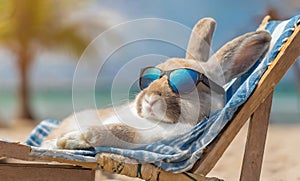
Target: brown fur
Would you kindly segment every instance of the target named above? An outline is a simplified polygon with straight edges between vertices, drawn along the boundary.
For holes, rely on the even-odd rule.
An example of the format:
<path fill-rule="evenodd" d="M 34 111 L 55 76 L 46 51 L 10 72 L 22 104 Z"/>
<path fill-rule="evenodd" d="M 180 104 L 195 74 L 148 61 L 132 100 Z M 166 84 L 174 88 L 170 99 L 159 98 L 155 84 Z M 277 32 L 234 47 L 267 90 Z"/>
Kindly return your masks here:
<path fill-rule="evenodd" d="M 108 125 L 107 128 L 112 134 L 121 140 L 130 143 L 134 143 L 136 135 L 136 132 L 134 128 L 125 125 L 119 124 L 111 124 L 113 125 Z"/>

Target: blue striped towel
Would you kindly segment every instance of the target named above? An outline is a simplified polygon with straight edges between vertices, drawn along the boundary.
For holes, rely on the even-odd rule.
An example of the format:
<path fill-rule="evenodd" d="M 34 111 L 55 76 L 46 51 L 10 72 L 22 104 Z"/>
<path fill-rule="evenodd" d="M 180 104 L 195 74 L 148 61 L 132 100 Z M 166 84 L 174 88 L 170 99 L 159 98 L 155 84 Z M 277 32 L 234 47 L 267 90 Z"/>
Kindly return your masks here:
<path fill-rule="evenodd" d="M 270 21 L 265 28 L 268 31 L 272 34 L 271 47 L 265 57 L 258 63 L 244 76 L 239 80 L 234 81 L 229 88 L 227 92 L 233 95 L 226 95 L 230 98 L 224 108 L 214 113 L 207 118 L 203 120 L 198 124 L 189 132 L 172 139 L 160 141 L 155 143 L 132 150 L 108 147 L 96 147 L 94 151 L 70 150 L 49 150 L 36 147 L 41 145 L 43 137 L 49 133 L 53 127 L 57 126 L 60 122 L 53 120 L 46 120 L 39 125 L 32 133 L 26 143 L 29 145 L 34 146 L 32 149 L 32 155 L 38 156 L 43 155 L 81 161 L 95 161 L 94 155 L 104 152 L 118 154 L 135 159 L 142 163 L 153 163 L 167 171 L 177 173 L 186 171 L 192 168 L 194 164 L 201 156 L 205 148 L 212 142 L 225 126 L 232 118 L 236 111 L 249 97 L 255 88 L 258 82 L 270 63 L 274 60 L 283 45 L 293 32 L 295 27 L 299 25 L 300 21 L 300 16 L 296 16 L 286 21 Z M 234 86 L 236 90 L 232 90 Z"/>

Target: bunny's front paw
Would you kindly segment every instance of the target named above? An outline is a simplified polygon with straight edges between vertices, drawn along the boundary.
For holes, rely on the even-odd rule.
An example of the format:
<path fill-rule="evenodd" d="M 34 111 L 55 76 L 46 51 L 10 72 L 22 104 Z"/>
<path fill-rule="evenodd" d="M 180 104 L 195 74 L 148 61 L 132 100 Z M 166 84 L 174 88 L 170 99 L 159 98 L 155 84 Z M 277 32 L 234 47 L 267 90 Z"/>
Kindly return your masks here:
<path fill-rule="evenodd" d="M 64 134 L 57 139 L 57 143 L 56 144 L 58 148 L 63 149 L 91 149 L 92 147 L 86 140 L 83 134 L 79 131 L 75 131 Z"/>

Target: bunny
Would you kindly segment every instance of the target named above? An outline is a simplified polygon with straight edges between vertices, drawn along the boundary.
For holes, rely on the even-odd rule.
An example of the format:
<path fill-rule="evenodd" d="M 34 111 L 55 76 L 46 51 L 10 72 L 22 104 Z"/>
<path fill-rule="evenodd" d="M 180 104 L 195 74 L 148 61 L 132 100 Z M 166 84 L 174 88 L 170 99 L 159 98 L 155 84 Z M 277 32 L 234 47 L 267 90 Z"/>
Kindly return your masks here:
<path fill-rule="evenodd" d="M 107 146 L 123 148 L 135 148 L 145 144 L 149 144 L 164 139 L 171 138 L 188 131 L 201 120 L 206 117 L 212 112 L 222 108 L 224 105 L 224 93 L 222 93 L 223 87 L 231 80 L 241 75 L 250 69 L 260 57 L 264 56 L 268 50 L 271 38 L 270 34 L 265 31 L 259 31 L 248 33 L 238 37 L 227 43 L 214 54 L 210 57 L 210 46 L 216 23 L 212 18 L 203 18 L 194 26 L 189 42 L 185 58 L 171 58 L 160 64 L 154 67 L 148 67 L 141 72 L 140 83 L 141 91 L 131 103 L 115 108 L 110 108 L 99 110 L 86 110 L 72 115 L 65 119 L 62 123 L 45 142 L 44 146 L 51 146 L 56 148 L 67 149 L 88 149 L 99 146 Z M 184 73 L 192 77 L 183 77 Z M 87 126 L 77 126 L 83 124 L 84 122 Z M 182 82 L 183 78 L 187 82 Z"/>

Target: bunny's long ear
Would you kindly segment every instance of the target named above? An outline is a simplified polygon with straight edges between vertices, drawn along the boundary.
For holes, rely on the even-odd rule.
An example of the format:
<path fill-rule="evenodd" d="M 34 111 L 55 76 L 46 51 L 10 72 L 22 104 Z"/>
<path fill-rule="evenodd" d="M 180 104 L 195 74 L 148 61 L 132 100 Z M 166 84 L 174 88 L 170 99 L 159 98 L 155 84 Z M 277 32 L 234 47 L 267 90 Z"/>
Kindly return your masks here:
<path fill-rule="evenodd" d="M 188 45 L 186 55 L 186 59 L 193 59 L 201 61 L 207 61 L 209 57 L 211 40 L 215 29 L 216 22 L 211 18 L 203 18 L 195 25 L 192 31 Z"/>
<path fill-rule="evenodd" d="M 220 49 L 208 60 L 206 68 L 211 76 L 215 79 L 219 78 L 219 83 L 223 85 L 228 82 L 232 79 L 241 75 L 249 70 L 255 63 L 258 59 L 264 55 L 268 50 L 271 39 L 271 37 L 269 33 L 265 31 L 259 31 L 255 32 L 248 33 L 234 39 L 226 44 Z M 223 83 L 220 83 L 220 77 L 223 77 Z"/>

